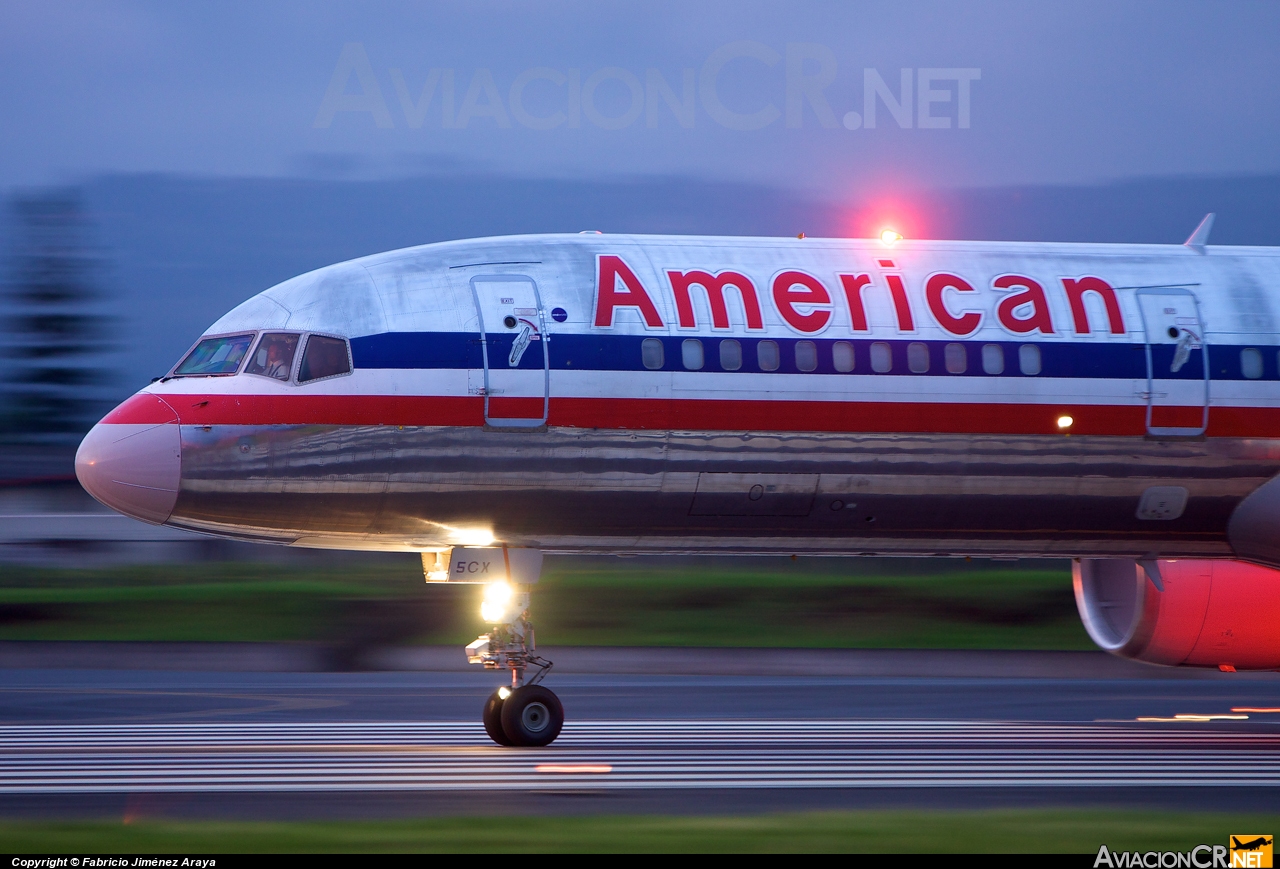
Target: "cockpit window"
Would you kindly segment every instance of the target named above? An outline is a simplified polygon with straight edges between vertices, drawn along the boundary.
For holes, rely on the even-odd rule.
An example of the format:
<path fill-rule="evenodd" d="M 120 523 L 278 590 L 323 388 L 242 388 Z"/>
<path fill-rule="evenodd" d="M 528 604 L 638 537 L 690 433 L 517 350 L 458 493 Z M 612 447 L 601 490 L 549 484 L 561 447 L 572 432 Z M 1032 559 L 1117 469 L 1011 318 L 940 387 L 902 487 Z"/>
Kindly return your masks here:
<path fill-rule="evenodd" d="M 231 375 L 236 373 L 252 342 L 254 334 L 247 334 L 210 338 L 200 341 L 175 370 L 174 376 L 198 376 Z"/>
<path fill-rule="evenodd" d="M 351 367 L 347 342 L 341 339 L 316 335 L 312 335 L 308 337 L 298 377 L 299 383 L 350 373 Z"/>
<path fill-rule="evenodd" d="M 245 370 L 246 374 L 255 374 L 274 378 L 286 382 L 290 376 L 300 336 L 295 333 L 264 333 L 258 344 L 256 349 Z"/>

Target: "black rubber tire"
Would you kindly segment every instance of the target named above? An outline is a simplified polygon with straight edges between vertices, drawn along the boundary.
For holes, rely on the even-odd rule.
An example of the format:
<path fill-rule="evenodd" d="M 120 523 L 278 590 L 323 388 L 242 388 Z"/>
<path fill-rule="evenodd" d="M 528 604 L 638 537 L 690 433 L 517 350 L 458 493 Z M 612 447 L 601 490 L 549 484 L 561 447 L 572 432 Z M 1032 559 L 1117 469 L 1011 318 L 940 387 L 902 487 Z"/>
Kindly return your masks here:
<path fill-rule="evenodd" d="M 511 744 L 517 746 L 544 746 L 550 744 L 560 733 L 564 720 L 563 706 L 554 693 L 540 685 L 519 687 L 502 703 L 501 714 L 502 727 Z"/>
<path fill-rule="evenodd" d="M 483 723 L 486 732 L 495 743 L 504 746 L 509 746 L 513 744 L 504 731 L 501 719 L 504 701 L 497 690 L 486 701 L 483 713 Z"/>

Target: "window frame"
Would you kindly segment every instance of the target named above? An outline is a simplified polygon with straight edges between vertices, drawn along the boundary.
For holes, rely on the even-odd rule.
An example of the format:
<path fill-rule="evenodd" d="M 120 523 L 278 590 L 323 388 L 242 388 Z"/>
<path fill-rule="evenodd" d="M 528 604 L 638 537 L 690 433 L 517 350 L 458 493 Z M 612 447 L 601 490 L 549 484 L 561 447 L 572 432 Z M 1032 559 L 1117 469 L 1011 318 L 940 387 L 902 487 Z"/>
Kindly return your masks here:
<path fill-rule="evenodd" d="M 811 373 L 818 370 L 820 363 L 817 343 L 811 340 L 804 339 L 794 342 L 792 350 L 793 356 L 797 371 L 804 373 Z M 803 352 L 807 354 L 811 353 L 810 361 L 813 363 L 810 367 L 803 367 L 801 364 L 801 345 L 806 345 Z"/>
<path fill-rule="evenodd" d="M 854 372 L 856 368 L 856 353 L 854 345 L 851 341 L 837 340 L 831 345 L 832 365 L 836 373 L 847 373 Z M 849 367 L 845 370 L 837 361 L 836 355 L 838 347 L 843 349 L 839 352 L 843 353 L 846 347 L 848 351 Z"/>
<path fill-rule="evenodd" d="M 1039 345 L 1032 343 L 1024 343 L 1019 345 L 1018 352 L 1018 371 L 1021 376 L 1030 377 L 1037 377 L 1043 374 L 1043 357 Z M 1034 357 L 1035 363 L 1035 371 L 1029 371 L 1026 363 L 1027 357 Z"/>
<path fill-rule="evenodd" d="M 781 369 L 781 346 L 777 340 L 766 338 L 757 341 L 756 346 L 756 367 L 762 372 L 775 372 Z M 772 345 L 773 351 L 776 354 L 774 358 L 775 363 L 773 367 L 765 367 L 761 355 L 761 349 L 765 344 Z"/>
<path fill-rule="evenodd" d="M 926 374 L 930 372 L 932 364 L 931 352 L 928 343 L 921 341 L 908 342 L 906 350 L 908 372 L 917 375 Z M 922 360 L 924 367 L 919 367 L 916 363 Z"/>
<path fill-rule="evenodd" d="M 738 371 L 742 369 L 743 365 L 743 353 L 741 341 L 734 338 L 724 338 L 719 340 L 718 349 L 719 365 L 722 371 Z M 725 365 L 725 352 L 731 341 L 736 348 L 737 358 L 737 365 L 732 367 Z"/>
<path fill-rule="evenodd" d="M 258 376 L 281 384 L 294 385 L 298 382 L 296 378 L 301 366 L 302 351 L 311 333 L 301 332 L 294 332 L 290 330 L 264 330 L 259 331 L 256 341 L 251 345 L 251 350 L 239 372 L 248 376 Z M 291 363 L 288 377 L 283 380 L 262 373 L 248 372 L 248 365 L 259 348 L 260 343 L 269 335 L 282 335 L 298 335 L 298 343 Z M 348 340 L 348 355 L 349 369 L 353 369 L 350 347 Z M 321 337 L 336 337 L 327 335 Z"/>
<path fill-rule="evenodd" d="M 703 371 L 706 367 L 706 353 L 705 346 L 700 338 L 683 338 L 681 345 L 681 362 L 683 370 L 688 371 Z M 689 357 L 691 350 L 696 347 L 698 358 L 698 364 L 695 368 L 689 365 Z"/>
<path fill-rule="evenodd" d="M 981 356 L 982 371 L 985 376 L 1003 376 L 1008 367 L 1004 346 L 998 342 L 987 342 L 982 345 Z M 994 371 L 989 363 L 993 357 L 999 360 L 999 369 Z"/>
<path fill-rule="evenodd" d="M 641 352 L 641 363 L 644 370 L 651 371 L 660 371 L 664 369 L 666 364 L 665 355 L 665 344 L 661 338 L 651 337 L 646 337 L 641 342 L 640 348 Z M 645 359 L 645 355 L 646 347 L 657 347 L 659 365 L 654 366 L 650 366 Z"/>
<path fill-rule="evenodd" d="M 1240 368 L 1242 377 L 1247 380 L 1257 380 L 1264 379 L 1265 375 L 1265 358 L 1259 348 L 1255 347 L 1241 347 L 1239 357 Z M 1257 374 L 1251 375 L 1246 364 L 1246 354 L 1256 358 L 1257 370 Z"/>
<path fill-rule="evenodd" d="M 891 374 L 894 369 L 893 346 L 887 341 L 876 341 L 871 343 L 869 351 L 870 355 L 870 366 L 874 374 Z M 887 366 L 882 368 L 877 365 L 877 357 L 882 351 L 876 348 L 882 348 L 887 362 Z"/>
<path fill-rule="evenodd" d="M 171 367 L 163 379 L 203 377 L 229 377 L 236 376 L 242 372 L 263 330 L 237 330 L 221 333 L 202 335 L 196 339 Z M 200 344 L 209 340 L 236 337 L 246 335 L 250 337 L 249 350 L 240 361 L 235 372 L 200 374 L 178 374 L 177 370 Z"/>
<path fill-rule="evenodd" d="M 291 383 L 300 386 L 308 385 L 353 374 L 355 369 L 352 354 L 350 339 L 344 336 L 331 333 L 317 332 L 304 332 L 294 364 L 294 368 L 291 374 Z M 301 366 L 310 342 L 313 337 L 318 337 L 341 341 L 346 349 L 348 367 L 348 371 L 314 378 L 304 381 L 300 380 Z"/>

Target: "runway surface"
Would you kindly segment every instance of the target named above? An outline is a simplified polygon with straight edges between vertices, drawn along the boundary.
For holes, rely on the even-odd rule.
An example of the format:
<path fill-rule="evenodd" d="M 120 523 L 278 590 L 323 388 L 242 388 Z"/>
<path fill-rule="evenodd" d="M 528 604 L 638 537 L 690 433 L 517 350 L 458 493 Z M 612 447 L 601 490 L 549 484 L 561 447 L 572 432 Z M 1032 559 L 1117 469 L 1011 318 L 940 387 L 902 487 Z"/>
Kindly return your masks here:
<path fill-rule="evenodd" d="M 1280 679 L 844 678 L 784 678 L 563 675 L 551 681 L 570 715 L 560 739 L 544 749 L 505 749 L 490 743 L 476 719 L 494 678 L 485 674 L 421 673 L 298 674 L 0 670 L 0 815 L 175 813 L 193 815 L 308 816 L 507 811 L 722 811 L 865 805 L 939 805 L 1116 804 L 1263 810 L 1280 807 Z"/>
<path fill-rule="evenodd" d="M 392 790 L 723 788 L 972 787 L 1139 787 L 1280 785 L 1280 733 L 1246 732 L 979 721 L 674 721 L 618 722 L 591 721 L 570 723 L 552 747 L 511 751 L 492 745 L 474 722 L 310 724 L 69 726 L 0 728 L 0 791 L 9 793 L 171 791 Z"/>

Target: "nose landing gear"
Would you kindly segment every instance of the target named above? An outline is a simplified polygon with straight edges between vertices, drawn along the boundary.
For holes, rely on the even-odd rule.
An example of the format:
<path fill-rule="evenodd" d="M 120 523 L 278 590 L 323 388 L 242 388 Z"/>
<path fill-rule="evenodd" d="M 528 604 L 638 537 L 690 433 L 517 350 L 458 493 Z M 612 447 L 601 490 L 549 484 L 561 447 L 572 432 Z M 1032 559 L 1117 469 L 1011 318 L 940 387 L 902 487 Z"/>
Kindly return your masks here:
<path fill-rule="evenodd" d="M 550 744 L 559 734 L 564 722 L 564 708 L 554 693 L 539 683 L 553 667 L 551 662 L 534 654 L 536 650 L 533 626 L 528 617 L 529 592 L 515 590 L 505 582 L 496 582 L 487 586 L 482 615 L 493 623 L 493 629 L 466 647 L 468 662 L 481 664 L 487 670 L 511 670 L 511 686 L 499 688 L 486 701 L 483 712 L 484 729 L 497 744 L 508 746 L 544 746 Z M 532 667 L 535 673 L 526 679 L 526 671 Z"/>
<path fill-rule="evenodd" d="M 501 746 L 546 746 L 558 737 L 564 722 L 563 705 L 552 691 L 539 684 L 551 669 L 553 663 L 536 655 L 534 630 L 529 618 L 529 587 L 539 580 L 543 555 L 537 549 L 498 547 L 458 547 L 444 552 L 424 551 L 422 557 L 426 582 L 450 582 L 486 585 L 481 615 L 493 628 L 466 647 L 467 660 L 490 670 L 510 670 L 511 684 L 497 689 L 485 702 L 482 719 L 487 735 Z"/>

